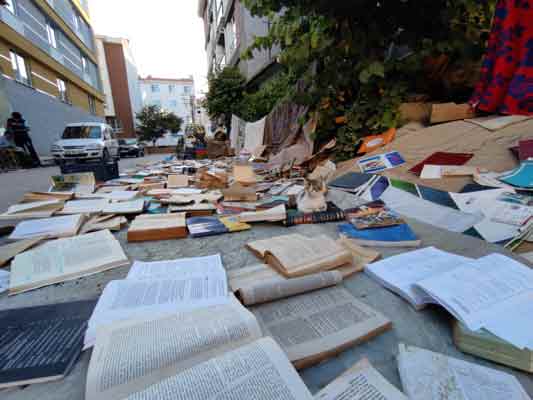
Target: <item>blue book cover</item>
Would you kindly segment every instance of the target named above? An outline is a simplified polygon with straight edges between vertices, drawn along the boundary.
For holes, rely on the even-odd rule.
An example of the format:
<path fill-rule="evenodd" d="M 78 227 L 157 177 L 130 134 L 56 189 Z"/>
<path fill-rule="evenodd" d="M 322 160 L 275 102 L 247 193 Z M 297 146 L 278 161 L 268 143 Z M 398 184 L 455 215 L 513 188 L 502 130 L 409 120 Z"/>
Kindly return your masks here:
<path fill-rule="evenodd" d="M 397 244 L 403 242 L 412 242 L 420 240 L 408 225 L 404 224 L 381 228 L 366 229 L 360 230 L 349 223 L 345 223 L 338 226 L 339 233 L 351 239 L 363 242 L 380 242 L 393 244 Z"/>
<path fill-rule="evenodd" d="M 533 188 L 533 161 L 524 161 L 520 166 L 520 167 L 508 174 L 500 177 L 499 180 L 510 185 L 521 188 L 526 188 L 530 189 Z"/>
<path fill-rule="evenodd" d="M 198 237 L 204 237 L 218 235 L 228 233 L 229 229 L 220 221 L 218 217 L 193 217 L 187 219 L 187 227 L 189 231 L 191 237 L 195 238 Z"/>

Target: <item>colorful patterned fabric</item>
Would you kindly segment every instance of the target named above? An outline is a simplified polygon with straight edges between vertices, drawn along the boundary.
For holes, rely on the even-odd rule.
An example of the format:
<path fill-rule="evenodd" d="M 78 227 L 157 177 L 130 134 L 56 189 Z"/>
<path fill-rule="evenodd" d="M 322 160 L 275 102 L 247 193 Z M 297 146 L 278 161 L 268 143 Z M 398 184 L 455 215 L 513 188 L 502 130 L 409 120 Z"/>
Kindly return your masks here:
<path fill-rule="evenodd" d="M 487 112 L 498 112 L 503 114 L 522 115 L 533 115 L 533 0 L 499 0 L 497 6 L 491 34 L 489 40 L 487 52 L 482 68 L 482 77 L 470 102 L 476 109 Z"/>

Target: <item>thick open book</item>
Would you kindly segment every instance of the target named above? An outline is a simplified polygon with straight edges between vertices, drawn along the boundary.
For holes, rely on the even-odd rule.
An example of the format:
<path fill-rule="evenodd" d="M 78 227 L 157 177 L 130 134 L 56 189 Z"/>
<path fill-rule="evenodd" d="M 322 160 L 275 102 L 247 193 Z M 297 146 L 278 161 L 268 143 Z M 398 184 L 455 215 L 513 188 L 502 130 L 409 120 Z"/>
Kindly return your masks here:
<path fill-rule="evenodd" d="M 389 319 L 377 311 L 355 299 L 346 289 L 337 286 L 323 289 L 251 307 L 250 309 L 257 319 L 265 336 L 270 336 L 280 345 L 297 369 L 307 368 L 334 356 L 351 347 L 368 340 L 390 329 L 392 325 Z"/>
<path fill-rule="evenodd" d="M 515 377 L 506 373 L 415 347 L 399 344 L 398 367 L 403 387 L 410 400 L 426 400 L 431 399 L 454 400 L 470 400 L 474 399 L 485 400 L 531 400 L 528 395 Z"/>
<path fill-rule="evenodd" d="M 367 359 L 363 359 L 315 395 L 315 400 L 409 400 L 406 396 L 390 383 L 376 370 L 375 370 Z"/>
<path fill-rule="evenodd" d="M 429 247 L 419 250 L 408 252 L 369 264 L 365 270 L 367 274 L 388 289 L 399 295 L 409 302 L 414 308 L 418 310 L 435 301 L 432 297 L 415 287 L 415 284 L 425 279 L 432 277 L 436 277 L 445 272 L 450 271 L 456 268 L 462 263 L 471 261 L 471 259 L 443 251 L 433 247 Z"/>
<path fill-rule="evenodd" d="M 185 260 L 181 260 L 150 263 L 135 263 L 127 279 L 112 281 L 106 286 L 89 321 L 84 344 L 85 349 L 91 347 L 95 342 L 97 330 L 105 326 L 130 319 L 147 318 L 180 312 L 189 311 L 211 306 L 226 304 L 228 300 L 227 277 L 219 257 L 217 258 L 205 258 L 194 260 L 189 263 Z M 185 267 L 188 263 L 190 270 Z"/>
<path fill-rule="evenodd" d="M 63 209 L 64 204 L 63 200 L 54 199 L 50 200 L 40 201 L 25 203 L 21 203 L 10 206 L 6 212 L 0 215 L 0 220 L 14 220 L 21 219 L 44 218 L 50 217 L 59 211 Z"/>
<path fill-rule="evenodd" d="M 53 284 L 83 277 L 127 264 L 128 260 L 119 243 L 108 230 L 69 238 L 60 239 L 43 244 L 37 248 L 17 255 L 11 265 L 10 294 L 16 294 Z"/>
<path fill-rule="evenodd" d="M 253 315 L 243 307 L 233 298 L 228 304 L 200 309 L 192 312 L 179 312 L 157 319 L 131 321 L 112 325 L 99 331 L 89 367 L 87 379 L 86 400 L 147 399 L 208 399 L 224 397 L 230 399 L 312 399 L 309 393 L 279 347 L 270 339 L 261 339 L 262 333 Z"/>
<path fill-rule="evenodd" d="M 186 217 L 186 213 L 176 213 L 174 214 L 157 214 L 151 215 L 147 214 L 139 215 L 130 225 L 127 236 L 129 242 L 149 241 L 174 239 L 187 237 Z"/>
<path fill-rule="evenodd" d="M 323 235 L 312 238 L 308 238 L 298 234 L 292 234 L 248 243 L 246 247 L 285 276 L 291 278 L 333 269 L 352 262 L 352 254 L 350 250 L 326 236 Z"/>
<path fill-rule="evenodd" d="M 85 216 L 78 214 L 76 215 L 71 215 L 24 221 L 19 223 L 9 237 L 10 240 L 16 240 L 40 238 L 45 239 L 71 237 L 77 234 L 85 220 Z"/>

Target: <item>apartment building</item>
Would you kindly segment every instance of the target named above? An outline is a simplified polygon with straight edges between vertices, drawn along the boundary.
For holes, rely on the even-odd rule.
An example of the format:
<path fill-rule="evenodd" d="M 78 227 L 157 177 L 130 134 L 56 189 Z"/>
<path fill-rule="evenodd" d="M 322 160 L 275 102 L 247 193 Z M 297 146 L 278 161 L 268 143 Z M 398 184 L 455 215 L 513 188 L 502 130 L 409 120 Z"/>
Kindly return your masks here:
<path fill-rule="evenodd" d="M 42 155 L 49 154 L 51 143 L 60 136 L 66 123 L 88 121 L 103 121 L 105 99 L 101 89 L 101 82 L 98 69 L 94 37 L 90 19 L 87 0 L 3 0 L 0 10 L 0 77 L 3 81 L 10 109 L 22 113 L 30 126 L 32 138 L 37 151 Z M 0 121 L 0 125 L 4 126 L 5 121 Z"/>
<path fill-rule="evenodd" d="M 141 93 L 144 106 L 149 105 L 155 105 L 166 111 L 173 112 L 184 120 L 183 128 L 187 125 L 195 122 L 195 91 L 194 80 L 192 76 L 185 79 L 180 79 L 160 78 L 150 76 L 140 79 Z"/>
<path fill-rule="evenodd" d="M 267 51 L 255 52 L 252 60 L 242 60 L 240 54 L 252 44 L 256 36 L 263 36 L 267 34 L 269 29 L 269 21 L 265 18 L 260 18 L 252 16 L 249 10 L 238 0 L 199 0 L 198 7 L 198 15 L 204 20 L 205 36 L 205 46 L 208 62 L 208 73 L 215 73 L 226 66 L 238 66 L 240 70 L 247 79 L 248 84 L 253 84 L 271 72 L 276 67 L 275 58 L 278 53 L 277 49 Z"/>
<path fill-rule="evenodd" d="M 136 114 L 142 110 L 142 99 L 138 71 L 130 44 L 129 39 L 103 36 L 96 36 L 96 46 L 103 91 L 105 96 L 104 112 L 107 123 L 114 128 L 119 137 L 128 138 L 136 138 Z"/>

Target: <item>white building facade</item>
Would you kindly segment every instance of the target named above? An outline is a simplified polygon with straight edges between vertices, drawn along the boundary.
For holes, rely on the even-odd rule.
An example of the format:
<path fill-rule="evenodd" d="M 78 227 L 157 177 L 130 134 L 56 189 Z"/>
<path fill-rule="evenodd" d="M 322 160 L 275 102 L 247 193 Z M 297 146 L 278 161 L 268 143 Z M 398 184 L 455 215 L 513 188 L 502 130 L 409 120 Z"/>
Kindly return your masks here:
<path fill-rule="evenodd" d="M 140 80 L 141 91 L 143 106 L 156 105 L 165 111 L 174 113 L 184 121 L 182 130 L 189 124 L 195 123 L 195 89 L 193 77 L 182 79 L 178 79 L 158 78 L 149 76 Z"/>

